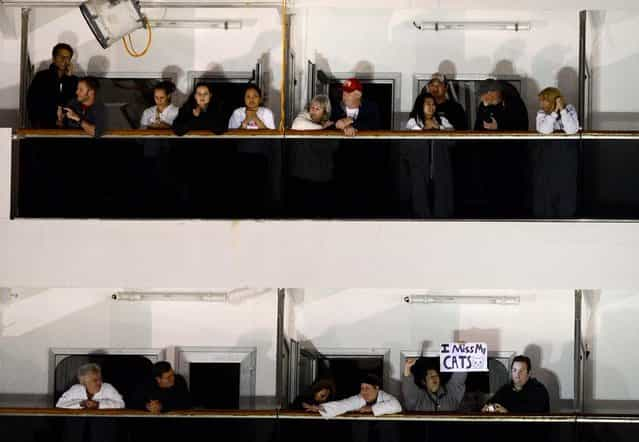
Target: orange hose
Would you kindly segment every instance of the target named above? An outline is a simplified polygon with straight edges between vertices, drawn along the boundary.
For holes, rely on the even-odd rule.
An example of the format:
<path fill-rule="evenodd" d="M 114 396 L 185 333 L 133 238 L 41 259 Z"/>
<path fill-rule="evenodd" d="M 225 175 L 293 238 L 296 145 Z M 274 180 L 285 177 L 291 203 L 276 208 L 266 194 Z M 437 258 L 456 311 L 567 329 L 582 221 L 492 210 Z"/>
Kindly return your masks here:
<path fill-rule="evenodd" d="M 152 40 L 152 33 L 150 23 L 146 20 L 147 38 L 147 42 L 145 47 L 143 51 L 138 53 L 133 47 L 133 43 L 131 38 L 131 34 L 129 34 L 125 37 L 122 37 L 123 44 L 128 54 L 133 57 L 138 58 L 143 56 L 147 53 L 151 46 Z M 130 44 L 127 44 L 126 38 L 127 36 Z"/>

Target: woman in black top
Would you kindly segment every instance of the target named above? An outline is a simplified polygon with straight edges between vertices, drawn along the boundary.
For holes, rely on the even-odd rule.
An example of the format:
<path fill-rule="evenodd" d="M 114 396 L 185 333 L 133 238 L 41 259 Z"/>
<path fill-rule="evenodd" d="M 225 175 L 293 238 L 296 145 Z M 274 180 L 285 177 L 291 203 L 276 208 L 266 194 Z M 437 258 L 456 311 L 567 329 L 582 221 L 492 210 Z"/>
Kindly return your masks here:
<path fill-rule="evenodd" d="M 192 130 L 210 130 L 217 134 L 223 133 L 226 128 L 226 122 L 217 101 L 213 101 L 213 93 L 211 88 L 208 84 L 200 83 L 196 85 L 192 94 L 187 101 L 181 108 L 172 126 L 174 133 L 181 136 Z"/>

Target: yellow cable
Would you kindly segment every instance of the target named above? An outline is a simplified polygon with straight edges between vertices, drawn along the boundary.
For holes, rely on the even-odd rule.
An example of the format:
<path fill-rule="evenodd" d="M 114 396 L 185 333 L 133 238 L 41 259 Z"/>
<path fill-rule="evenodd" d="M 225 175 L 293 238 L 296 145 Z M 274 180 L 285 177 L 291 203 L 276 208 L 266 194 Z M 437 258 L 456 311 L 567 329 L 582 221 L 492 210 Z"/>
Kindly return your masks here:
<path fill-rule="evenodd" d="M 143 51 L 139 53 L 135 51 L 131 37 L 131 33 L 127 35 L 130 44 L 127 44 L 126 37 L 122 37 L 123 44 L 128 54 L 133 57 L 138 58 L 143 56 L 147 53 L 151 46 L 152 40 L 152 33 L 150 23 L 146 20 L 147 38 L 147 42 L 145 47 Z"/>

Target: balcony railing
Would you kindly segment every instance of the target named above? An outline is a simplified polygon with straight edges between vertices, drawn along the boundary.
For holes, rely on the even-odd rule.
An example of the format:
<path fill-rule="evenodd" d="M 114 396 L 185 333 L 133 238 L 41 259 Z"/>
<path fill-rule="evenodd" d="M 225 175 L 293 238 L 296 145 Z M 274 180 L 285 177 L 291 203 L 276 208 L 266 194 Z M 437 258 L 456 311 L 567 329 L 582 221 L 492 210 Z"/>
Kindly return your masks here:
<path fill-rule="evenodd" d="M 639 220 L 639 174 L 639 132 L 588 132 L 575 135 L 544 135 L 526 132 L 361 132 L 352 139 L 337 131 L 306 132 L 294 131 L 234 131 L 219 135 L 197 131 L 180 138 L 165 130 L 143 130 L 109 131 L 102 139 L 93 139 L 76 131 L 20 130 L 15 136 L 12 183 L 12 218 L 216 219 L 471 219 L 544 220 L 586 219 Z"/>

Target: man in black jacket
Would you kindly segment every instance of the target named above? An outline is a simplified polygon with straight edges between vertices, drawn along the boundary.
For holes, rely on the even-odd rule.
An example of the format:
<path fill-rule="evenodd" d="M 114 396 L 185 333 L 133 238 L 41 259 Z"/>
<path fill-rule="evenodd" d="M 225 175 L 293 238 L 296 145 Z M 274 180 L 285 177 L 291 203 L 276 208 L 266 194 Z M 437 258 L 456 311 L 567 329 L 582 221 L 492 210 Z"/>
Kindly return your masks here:
<path fill-rule="evenodd" d="M 72 65 L 71 61 L 74 52 L 71 46 L 65 43 L 59 43 L 52 49 L 52 63 L 48 69 L 38 72 L 31 83 L 27 96 L 27 109 L 32 128 L 57 128 L 57 114 L 58 108 L 67 105 L 75 96 L 79 78 L 72 74 Z"/>
<path fill-rule="evenodd" d="M 517 90 L 508 82 L 489 79 L 484 81 L 480 84 L 479 93 L 481 101 L 477 111 L 475 126 L 475 130 L 480 131 L 484 130 L 497 131 L 524 131 L 528 130 L 528 115 L 526 107 Z"/>
<path fill-rule="evenodd" d="M 481 171 L 474 174 L 481 176 L 482 184 L 475 184 L 475 188 L 484 189 L 483 199 L 487 201 L 487 215 L 501 217 L 519 217 L 525 214 L 528 188 L 527 163 L 528 155 L 525 142 L 506 141 L 502 142 L 491 141 L 480 143 L 477 147 L 473 157 L 474 168 Z M 475 131 L 528 131 L 528 113 L 522 98 L 514 87 L 506 81 L 489 79 L 482 82 L 479 89 L 481 102 L 476 112 Z"/>
<path fill-rule="evenodd" d="M 340 130 L 343 130 L 345 135 L 350 136 L 354 136 L 358 130 L 378 130 L 380 127 L 380 117 L 378 107 L 376 103 L 362 100 L 363 94 L 363 87 L 360 81 L 354 77 L 345 81 L 342 86 L 342 100 L 340 104 L 333 107 L 331 120 L 335 122 L 335 127 Z"/>
<path fill-rule="evenodd" d="M 186 382 L 182 376 L 176 375 L 170 363 L 165 361 L 161 361 L 154 364 L 152 371 L 153 379 L 138 389 L 134 396 L 134 400 L 132 404 L 132 408 L 146 410 L 152 413 L 157 413 L 178 410 L 185 410 L 191 408 L 191 397 Z"/>
<path fill-rule="evenodd" d="M 426 87 L 429 93 L 434 97 L 436 104 L 436 112 L 441 117 L 445 117 L 452 125 L 455 130 L 468 130 L 468 124 L 465 110 L 458 102 L 450 98 L 448 92 L 448 87 L 446 79 L 444 75 L 440 73 L 434 73 Z"/>
<path fill-rule="evenodd" d="M 531 363 L 529 358 L 523 355 L 519 355 L 513 359 L 511 370 L 511 378 L 512 382 L 501 387 L 497 392 L 484 406 L 482 412 L 507 413 L 546 413 L 550 412 L 549 396 L 545 386 L 540 382 L 535 379 L 530 377 Z"/>

